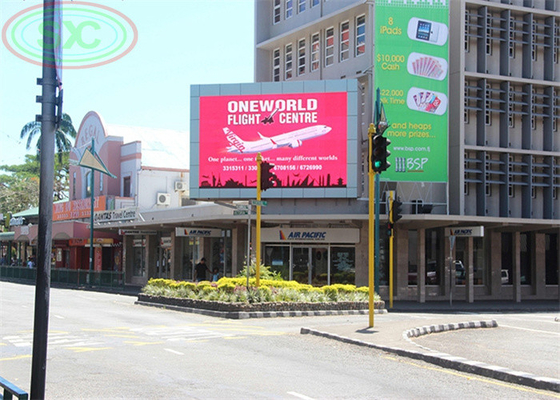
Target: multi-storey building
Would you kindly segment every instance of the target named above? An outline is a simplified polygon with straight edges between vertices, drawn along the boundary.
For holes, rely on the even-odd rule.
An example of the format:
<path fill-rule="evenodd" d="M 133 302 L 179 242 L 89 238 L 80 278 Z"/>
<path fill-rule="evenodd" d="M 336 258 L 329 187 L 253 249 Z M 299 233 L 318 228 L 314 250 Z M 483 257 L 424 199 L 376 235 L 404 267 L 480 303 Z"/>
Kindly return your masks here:
<path fill-rule="evenodd" d="M 403 202 L 405 216 L 395 225 L 395 299 L 410 300 L 447 299 L 452 289 L 456 298 L 472 301 L 479 299 L 510 299 L 515 300 L 558 298 L 558 268 L 560 257 L 560 136 L 558 124 L 560 104 L 560 3 L 553 0 L 449 0 L 448 129 L 448 182 L 400 182 L 381 179 L 382 199 L 392 190 Z M 345 202 L 345 207 L 360 209 L 363 198 L 368 197 L 368 126 L 372 119 L 375 89 L 383 85 L 376 81 L 376 1 L 359 0 L 272 0 L 256 2 L 255 82 L 287 82 L 346 79 L 357 79 L 359 88 L 359 111 L 358 136 L 361 140 L 361 179 L 356 199 Z M 381 229 L 381 295 L 387 296 L 389 254 L 386 233 Z M 367 267 L 359 255 L 367 252 L 367 236 L 356 245 L 356 284 L 367 284 Z M 451 228 L 480 227 L 476 236 L 449 235 Z M 317 199 L 313 215 L 336 206 L 332 201 Z M 392 0 L 412 7 L 427 0 Z M 294 200 L 294 208 L 306 209 L 305 200 Z M 345 221 L 351 226 L 365 221 L 357 216 L 355 221 Z M 447 2 L 435 0 L 429 4 Z"/>

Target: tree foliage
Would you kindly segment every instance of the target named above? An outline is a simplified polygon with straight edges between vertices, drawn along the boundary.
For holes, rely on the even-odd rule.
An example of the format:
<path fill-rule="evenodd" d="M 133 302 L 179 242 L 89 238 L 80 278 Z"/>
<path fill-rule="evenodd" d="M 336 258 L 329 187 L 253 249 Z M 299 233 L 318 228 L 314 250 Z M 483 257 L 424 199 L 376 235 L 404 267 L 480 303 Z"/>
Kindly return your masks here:
<path fill-rule="evenodd" d="M 39 203 L 40 177 L 40 163 L 37 155 L 26 155 L 24 164 L 18 165 L 4 165 L 0 166 L 0 212 L 5 213 L 16 213 L 33 207 L 37 207 Z M 56 201 L 68 198 L 69 182 L 69 152 L 63 152 L 60 157 L 62 161 L 55 159 L 55 168 L 53 192 L 53 200 Z"/>
<path fill-rule="evenodd" d="M 70 151 L 72 144 L 71 139 L 76 139 L 77 133 L 73 125 L 71 117 L 67 114 L 63 112 L 59 127 L 55 133 L 55 150 L 58 156 L 59 162 L 62 162 L 63 154 Z M 41 122 L 33 121 L 26 124 L 22 129 L 20 133 L 20 138 L 23 139 L 27 138 L 26 148 L 30 149 L 33 141 L 36 136 L 40 137 L 36 142 L 37 154 L 39 154 L 41 146 L 41 129 L 42 125 Z"/>

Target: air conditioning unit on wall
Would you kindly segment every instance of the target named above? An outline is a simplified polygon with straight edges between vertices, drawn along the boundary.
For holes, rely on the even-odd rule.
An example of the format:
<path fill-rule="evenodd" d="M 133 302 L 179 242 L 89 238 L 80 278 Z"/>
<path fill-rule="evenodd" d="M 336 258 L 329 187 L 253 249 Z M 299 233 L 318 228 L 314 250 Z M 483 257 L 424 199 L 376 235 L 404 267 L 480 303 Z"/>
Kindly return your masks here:
<path fill-rule="evenodd" d="M 185 191 L 187 190 L 187 186 L 186 182 L 180 181 L 176 181 L 175 184 L 175 191 Z"/>
<path fill-rule="evenodd" d="M 156 202 L 157 205 L 163 205 L 167 206 L 170 205 L 171 201 L 171 195 L 168 193 L 157 193 L 157 197 Z"/>

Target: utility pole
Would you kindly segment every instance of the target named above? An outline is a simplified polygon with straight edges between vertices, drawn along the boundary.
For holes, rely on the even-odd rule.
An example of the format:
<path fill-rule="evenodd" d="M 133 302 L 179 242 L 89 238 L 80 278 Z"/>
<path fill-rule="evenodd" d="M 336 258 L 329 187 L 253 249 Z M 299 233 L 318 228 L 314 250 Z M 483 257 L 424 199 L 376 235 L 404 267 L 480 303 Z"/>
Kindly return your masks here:
<path fill-rule="evenodd" d="M 374 327 L 374 273 L 375 275 L 374 262 L 375 251 L 374 248 L 375 237 L 374 222 L 374 198 L 375 196 L 373 164 L 370 156 L 368 172 L 369 184 L 369 200 L 368 204 L 369 212 L 368 237 L 369 235 L 368 248 L 368 272 L 369 300 L 369 327 Z M 368 130 L 368 135 L 369 149 L 372 149 L 373 145 L 373 138 L 375 134 L 375 127 L 373 123 L 371 123 Z"/>
<path fill-rule="evenodd" d="M 257 204 L 256 227 L 256 287 L 258 288 L 260 285 L 260 275 L 261 253 L 261 206 Z M 262 187 L 261 178 L 262 171 L 261 170 L 262 157 L 260 152 L 256 156 L 257 166 L 257 201 L 261 201 L 261 191 Z"/>
<path fill-rule="evenodd" d="M 32 399 L 45 399 L 47 349 L 50 291 L 52 240 L 53 194 L 54 170 L 54 140 L 57 127 L 57 105 L 61 116 L 61 93 L 57 98 L 57 89 L 61 83 L 57 74 L 57 63 L 62 62 L 54 52 L 61 43 L 55 43 L 55 38 L 60 39 L 60 26 L 55 26 L 55 14 L 60 11 L 60 2 L 45 0 L 43 8 L 43 46 L 42 79 L 38 79 L 37 83 L 42 86 L 42 95 L 37 97 L 37 102 L 41 102 L 42 108 L 41 115 L 36 117 L 41 124 L 40 181 L 37 263 L 32 361 L 30 393 Z"/>

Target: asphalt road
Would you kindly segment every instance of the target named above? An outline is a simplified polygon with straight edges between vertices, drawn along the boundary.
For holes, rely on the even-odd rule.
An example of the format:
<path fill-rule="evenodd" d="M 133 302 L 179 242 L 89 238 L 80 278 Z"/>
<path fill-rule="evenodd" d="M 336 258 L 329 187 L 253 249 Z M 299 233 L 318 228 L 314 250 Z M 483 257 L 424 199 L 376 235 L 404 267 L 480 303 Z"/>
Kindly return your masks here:
<path fill-rule="evenodd" d="M 499 328 L 451 331 L 417 337 L 413 341 L 418 344 L 439 351 L 476 361 L 508 368 L 517 371 L 529 372 L 538 376 L 560 379 L 560 322 L 558 313 L 545 312 L 539 313 L 476 314 L 486 320 L 496 320 Z"/>
<path fill-rule="evenodd" d="M 557 394 L 509 384 L 445 369 L 382 352 L 300 334 L 299 328 L 343 321 L 349 317 L 284 318 L 253 320 L 228 320 L 134 305 L 135 297 L 64 289 L 51 289 L 49 337 L 47 369 L 47 398 L 144 399 L 160 397 L 187 399 L 221 398 L 282 399 L 343 399 L 498 398 L 560 398 Z M 30 386 L 34 293 L 34 286 L 0 282 L 0 375 L 28 392 Z"/>

